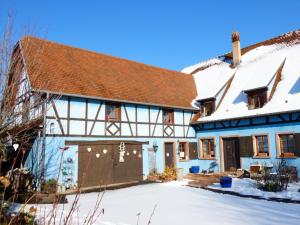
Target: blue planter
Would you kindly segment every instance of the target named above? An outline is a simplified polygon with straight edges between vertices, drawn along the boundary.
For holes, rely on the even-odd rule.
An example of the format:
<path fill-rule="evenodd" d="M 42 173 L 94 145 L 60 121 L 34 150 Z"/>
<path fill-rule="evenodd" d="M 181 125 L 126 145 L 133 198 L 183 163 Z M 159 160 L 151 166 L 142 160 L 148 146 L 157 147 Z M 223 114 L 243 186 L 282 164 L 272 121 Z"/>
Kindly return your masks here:
<path fill-rule="evenodd" d="M 191 166 L 189 170 L 190 172 L 191 173 L 199 173 L 200 169 L 200 167 L 198 166 L 192 166 L 192 168 Z"/>
<path fill-rule="evenodd" d="M 232 184 L 232 179 L 233 178 L 229 177 L 225 176 L 227 177 L 221 177 L 220 180 L 220 184 L 222 188 L 231 188 Z"/>

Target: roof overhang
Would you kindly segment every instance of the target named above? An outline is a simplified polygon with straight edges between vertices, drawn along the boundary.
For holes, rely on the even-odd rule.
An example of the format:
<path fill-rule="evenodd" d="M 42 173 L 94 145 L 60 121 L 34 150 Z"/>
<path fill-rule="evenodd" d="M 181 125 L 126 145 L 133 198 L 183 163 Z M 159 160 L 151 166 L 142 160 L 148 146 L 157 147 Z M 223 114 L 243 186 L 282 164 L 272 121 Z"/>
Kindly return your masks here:
<path fill-rule="evenodd" d="M 195 100 L 201 104 L 205 103 L 204 102 L 214 101 L 217 99 L 214 97 L 211 97 L 202 99 Z"/>
<path fill-rule="evenodd" d="M 249 94 L 256 92 L 260 92 L 261 90 L 261 92 L 266 91 L 268 91 L 268 87 L 266 86 L 262 86 L 264 87 L 252 88 L 254 89 L 243 90 L 244 93 Z"/>

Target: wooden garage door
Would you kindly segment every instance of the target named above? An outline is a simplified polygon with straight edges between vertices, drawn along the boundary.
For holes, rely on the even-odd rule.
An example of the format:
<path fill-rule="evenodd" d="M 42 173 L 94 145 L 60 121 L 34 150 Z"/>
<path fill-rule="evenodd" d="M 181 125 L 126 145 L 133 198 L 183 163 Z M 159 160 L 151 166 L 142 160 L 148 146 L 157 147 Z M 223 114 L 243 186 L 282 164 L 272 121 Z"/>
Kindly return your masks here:
<path fill-rule="evenodd" d="M 124 142 L 125 146 L 125 150 L 124 161 L 120 160 L 120 142 L 115 141 L 114 143 L 103 143 L 99 142 L 96 144 L 90 144 L 84 143 L 79 145 L 78 166 L 78 182 L 81 187 L 88 187 L 111 184 L 121 183 L 133 181 L 138 181 L 143 179 L 142 169 L 142 145 L 128 142 Z M 92 148 L 89 153 L 88 148 Z M 106 153 L 103 152 L 106 150 Z"/>

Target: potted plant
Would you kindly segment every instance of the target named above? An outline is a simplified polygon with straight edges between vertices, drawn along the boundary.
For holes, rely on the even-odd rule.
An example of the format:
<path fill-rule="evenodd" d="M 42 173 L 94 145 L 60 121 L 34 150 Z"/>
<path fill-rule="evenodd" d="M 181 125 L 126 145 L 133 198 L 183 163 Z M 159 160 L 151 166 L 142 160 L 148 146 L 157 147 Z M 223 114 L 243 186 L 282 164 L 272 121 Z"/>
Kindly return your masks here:
<path fill-rule="evenodd" d="M 295 156 L 294 153 L 288 152 L 284 152 L 286 153 L 282 153 L 282 156 L 286 158 L 293 158 Z"/>
<path fill-rule="evenodd" d="M 232 184 L 232 178 L 228 176 L 223 176 L 225 177 L 221 177 L 220 180 L 220 184 L 222 188 L 231 188 Z"/>
<path fill-rule="evenodd" d="M 261 157 L 268 157 L 269 156 L 268 153 L 260 153 L 256 156 Z"/>
<path fill-rule="evenodd" d="M 148 175 L 147 179 L 150 181 L 155 181 L 159 180 L 159 175 L 156 170 L 154 170 Z"/>

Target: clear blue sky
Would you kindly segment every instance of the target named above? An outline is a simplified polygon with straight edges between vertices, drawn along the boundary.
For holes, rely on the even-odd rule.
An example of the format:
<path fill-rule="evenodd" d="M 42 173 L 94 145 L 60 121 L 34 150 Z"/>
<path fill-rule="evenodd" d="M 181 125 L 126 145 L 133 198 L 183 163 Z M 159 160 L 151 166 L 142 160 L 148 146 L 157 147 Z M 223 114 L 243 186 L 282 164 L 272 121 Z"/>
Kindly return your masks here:
<path fill-rule="evenodd" d="M 130 59 L 170 69 L 179 70 L 184 67 L 229 51 L 231 50 L 230 35 L 233 30 L 238 30 L 241 34 L 241 44 L 244 46 L 279 35 L 286 32 L 300 28 L 300 18 L 299 14 L 300 0 L 248 0 L 218 0 L 208 1 L 192 0 L 118 0 L 79 1 L 73 0 L 51 0 L 47 1 L 37 0 L 0 0 L 0 21 L 2 25 L 9 9 L 13 9 L 15 16 L 15 27 L 18 32 L 25 26 L 30 26 L 40 36 L 50 40 L 99 52 Z"/>

